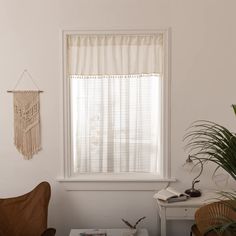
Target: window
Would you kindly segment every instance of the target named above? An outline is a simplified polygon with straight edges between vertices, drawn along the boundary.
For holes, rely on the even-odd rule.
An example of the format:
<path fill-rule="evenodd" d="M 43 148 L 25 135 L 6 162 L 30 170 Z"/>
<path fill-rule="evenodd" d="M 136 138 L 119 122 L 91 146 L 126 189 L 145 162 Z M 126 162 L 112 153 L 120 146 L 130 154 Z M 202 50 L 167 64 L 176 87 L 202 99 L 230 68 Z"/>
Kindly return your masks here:
<path fill-rule="evenodd" d="M 167 46 L 167 32 L 163 31 L 150 34 L 90 34 L 65 32 L 64 39 L 65 48 L 64 99 L 65 137 L 64 141 L 66 172 L 66 177 L 77 177 L 87 175 L 93 176 L 102 175 L 109 178 L 113 175 L 135 178 L 150 177 L 157 179 L 169 177 L 168 152 L 168 107 Z"/>

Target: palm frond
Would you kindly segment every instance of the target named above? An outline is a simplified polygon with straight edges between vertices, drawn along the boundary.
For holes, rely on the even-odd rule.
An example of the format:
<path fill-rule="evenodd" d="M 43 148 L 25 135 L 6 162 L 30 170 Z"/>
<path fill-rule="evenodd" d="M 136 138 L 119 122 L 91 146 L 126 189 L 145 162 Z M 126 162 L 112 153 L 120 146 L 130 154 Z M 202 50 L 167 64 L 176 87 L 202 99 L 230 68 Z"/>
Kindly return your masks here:
<path fill-rule="evenodd" d="M 132 225 L 126 220 L 122 218 L 122 221 L 128 226 L 132 229 L 136 229 L 137 225 L 144 219 L 147 218 L 145 216 L 140 218 L 139 218 L 134 225 Z"/>
<path fill-rule="evenodd" d="M 219 168 L 219 166 L 229 173 L 232 177 L 232 178 L 236 180 L 236 135 L 223 126 L 220 125 L 213 122 L 204 120 L 194 122 L 187 130 L 187 132 L 183 139 L 186 143 L 185 147 L 191 154 L 191 155 L 195 156 L 203 163 L 208 162 L 212 162 L 218 165 L 216 168 Z"/>
<path fill-rule="evenodd" d="M 132 225 L 126 220 L 122 218 L 121 220 L 128 226 L 133 229 L 134 229 L 134 226 Z"/>
<path fill-rule="evenodd" d="M 146 216 L 142 217 L 139 219 L 137 221 L 134 226 L 135 229 L 139 223 L 144 219 L 147 217 L 144 217 Z"/>
<path fill-rule="evenodd" d="M 236 116 L 236 104 L 232 104 L 233 109 Z"/>

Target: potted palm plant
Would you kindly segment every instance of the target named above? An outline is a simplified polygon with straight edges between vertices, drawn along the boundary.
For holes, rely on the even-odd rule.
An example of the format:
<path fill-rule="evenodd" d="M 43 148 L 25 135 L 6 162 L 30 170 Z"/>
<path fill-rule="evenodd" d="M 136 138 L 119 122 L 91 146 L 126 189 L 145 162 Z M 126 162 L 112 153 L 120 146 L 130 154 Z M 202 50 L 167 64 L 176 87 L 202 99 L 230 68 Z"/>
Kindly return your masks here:
<path fill-rule="evenodd" d="M 236 179 L 236 134 L 225 127 L 214 122 L 204 120 L 200 120 L 193 123 L 187 131 L 186 135 L 184 136 L 184 140 L 187 144 L 186 143 L 186 148 L 192 155 L 196 157 L 199 165 L 203 166 L 207 162 L 212 162 L 216 164 L 215 172 L 220 168 L 224 169 L 235 181 Z M 236 235 L 236 221 L 229 219 L 223 219 L 221 224 L 213 227 L 209 229 L 221 234 L 227 231 L 233 234 L 229 235 Z M 236 192 L 232 193 L 226 192 L 221 192 L 220 195 L 231 201 L 236 201 Z M 236 105 L 233 105 L 233 109 L 236 115 Z M 232 204 L 233 211 L 236 211 L 235 204 Z"/>

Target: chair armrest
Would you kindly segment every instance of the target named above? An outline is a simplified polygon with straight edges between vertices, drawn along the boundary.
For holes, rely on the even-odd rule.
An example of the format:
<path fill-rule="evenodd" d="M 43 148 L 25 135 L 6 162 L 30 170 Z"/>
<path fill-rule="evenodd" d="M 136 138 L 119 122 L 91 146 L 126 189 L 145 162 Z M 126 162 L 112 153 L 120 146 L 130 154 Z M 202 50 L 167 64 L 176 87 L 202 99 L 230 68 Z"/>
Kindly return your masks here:
<path fill-rule="evenodd" d="M 49 228 L 45 230 L 41 235 L 42 236 L 54 236 L 56 233 L 56 229 L 52 228 Z"/>

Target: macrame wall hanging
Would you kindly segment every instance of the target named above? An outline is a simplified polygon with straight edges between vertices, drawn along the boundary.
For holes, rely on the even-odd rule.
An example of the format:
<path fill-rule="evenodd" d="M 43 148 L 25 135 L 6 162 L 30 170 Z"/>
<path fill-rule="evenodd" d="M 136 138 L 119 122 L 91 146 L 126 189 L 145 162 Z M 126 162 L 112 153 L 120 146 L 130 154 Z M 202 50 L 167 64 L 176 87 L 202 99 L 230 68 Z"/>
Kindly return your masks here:
<path fill-rule="evenodd" d="M 28 160 L 32 158 L 34 154 L 38 153 L 41 148 L 41 136 L 40 113 L 40 93 L 44 91 L 39 90 L 30 73 L 26 70 L 24 70 L 18 80 L 13 90 L 6 92 L 13 93 L 14 117 L 14 143 L 18 151 L 23 155 L 24 159 Z M 17 86 L 18 86 L 21 80 L 26 74 L 31 80 L 37 89 L 38 90 L 17 90 Z"/>

